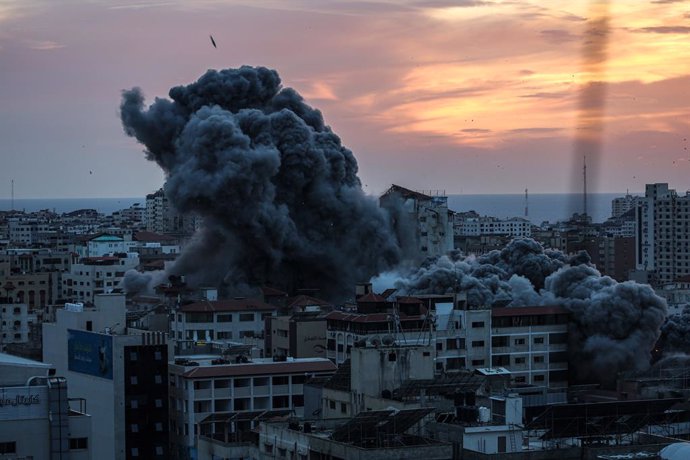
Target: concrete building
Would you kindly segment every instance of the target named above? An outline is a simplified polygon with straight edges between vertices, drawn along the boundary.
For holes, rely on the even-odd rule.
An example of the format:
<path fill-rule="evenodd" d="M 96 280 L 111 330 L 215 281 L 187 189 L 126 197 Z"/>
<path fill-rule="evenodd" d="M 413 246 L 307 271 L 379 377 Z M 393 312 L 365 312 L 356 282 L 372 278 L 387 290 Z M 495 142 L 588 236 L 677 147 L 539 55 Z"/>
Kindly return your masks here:
<path fill-rule="evenodd" d="M 170 432 L 176 444 L 171 454 L 177 459 L 197 458 L 196 440 L 200 434 L 200 423 L 211 415 L 272 410 L 289 410 L 299 417 L 303 415 L 304 399 L 304 384 L 308 376 L 331 375 L 337 368 L 331 361 L 322 358 L 290 359 L 275 362 L 271 359 L 252 359 L 239 355 L 231 362 L 216 355 L 196 356 L 192 355 L 178 358 L 169 364 L 171 409 L 170 414 Z M 211 432 L 222 429 L 211 424 L 206 427 Z"/>
<path fill-rule="evenodd" d="M 0 459 L 88 460 L 92 458 L 91 420 L 89 416 L 70 407 L 67 394 L 68 384 L 64 377 L 53 375 L 51 365 L 0 353 Z"/>
<path fill-rule="evenodd" d="M 630 195 L 628 192 L 624 197 L 620 197 L 612 199 L 612 209 L 611 218 L 617 218 L 628 212 L 632 209 L 635 209 L 641 201 L 641 197 L 637 196 Z"/>
<path fill-rule="evenodd" d="M 210 295 L 212 300 L 203 300 L 193 303 L 180 305 L 175 308 L 170 327 L 171 333 L 171 338 L 175 340 L 177 350 L 183 350 L 196 342 L 211 341 L 241 342 L 256 345 L 263 349 L 267 318 L 276 316 L 278 308 L 255 299 L 216 300 L 216 290 L 211 290 Z"/>
<path fill-rule="evenodd" d="M 271 333 L 270 347 L 266 350 L 267 356 L 288 356 L 296 358 L 319 357 L 326 357 L 327 336 L 326 316 L 319 310 L 296 313 L 288 316 L 271 316 L 269 329 Z"/>
<path fill-rule="evenodd" d="M 491 309 L 491 366 L 496 367 L 503 367 L 511 371 L 511 377 L 513 385 L 528 384 L 553 388 L 567 387 L 568 377 L 567 333 L 569 312 L 561 307 L 512 307 Z"/>
<path fill-rule="evenodd" d="M 29 322 L 28 305 L 20 303 L 13 303 L 11 299 L 0 297 L 0 352 L 5 351 L 7 345 L 12 344 L 24 344 L 29 342 Z"/>
<path fill-rule="evenodd" d="M 636 269 L 646 271 L 649 275 L 649 281 L 656 286 L 672 282 L 678 278 L 690 274 L 690 192 L 681 197 L 665 183 L 646 184 L 645 198 L 640 198 L 640 205 L 637 210 Z"/>
<path fill-rule="evenodd" d="M 69 304 L 56 312 L 56 322 L 43 324 L 43 361 L 52 363 L 59 374 L 65 376 L 70 383 L 68 391 L 70 397 L 84 399 L 93 417 L 93 454 L 96 459 L 168 459 L 168 422 L 167 373 L 168 349 L 164 334 L 158 333 L 135 335 L 125 335 L 126 313 L 124 294 L 100 294 L 95 297 L 93 307 L 85 307 L 80 304 Z"/>
<path fill-rule="evenodd" d="M 379 199 L 381 207 L 398 210 L 406 214 L 410 221 L 415 226 L 414 233 L 418 257 L 422 258 L 446 254 L 454 249 L 453 234 L 454 211 L 448 210 L 447 197 L 439 195 L 429 195 L 404 188 L 393 184 Z"/>
<path fill-rule="evenodd" d="M 451 443 L 437 441 L 424 436 L 424 424 L 432 418 L 430 409 L 395 410 L 390 409 L 363 413 L 350 420 L 342 419 L 311 421 L 300 423 L 289 421 L 262 422 L 258 441 L 259 459 L 288 458 L 303 460 L 309 459 L 376 460 L 409 459 L 446 460 L 454 457 Z"/>
<path fill-rule="evenodd" d="M 146 230 L 150 232 L 160 233 L 167 234 L 165 233 L 186 234 L 191 235 L 197 227 L 197 219 L 193 216 L 185 216 L 177 212 L 169 202 L 162 188 L 154 193 L 146 195 Z"/>
<path fill-rule="evenodd" d="M 454 229 L 454 237 L 469 236 L 494 235 L 501 235 L 513 237 L 531 237 L 531 224 L 529 220 L 519 217 L 515 217 L 507 219 L 500 219 L 495 217 L 485 216 L 481 216 L 473 210 L 468 212 L 455 214 L 453 230 Z"/>
<path fill-rule="evenodd" d="M 112 255 L 99 257 L 82 258 L 79 262 L 72 265 L 69 273 L 63 273 L 62 298 L 77 302 L 93 302 L 97 295 L 110 292 L 118 286 L 122 280 L 126 271 L 130 269 L 135 269 L 139 264 L 139 259 L 137 253 L 120 253 Z"/>

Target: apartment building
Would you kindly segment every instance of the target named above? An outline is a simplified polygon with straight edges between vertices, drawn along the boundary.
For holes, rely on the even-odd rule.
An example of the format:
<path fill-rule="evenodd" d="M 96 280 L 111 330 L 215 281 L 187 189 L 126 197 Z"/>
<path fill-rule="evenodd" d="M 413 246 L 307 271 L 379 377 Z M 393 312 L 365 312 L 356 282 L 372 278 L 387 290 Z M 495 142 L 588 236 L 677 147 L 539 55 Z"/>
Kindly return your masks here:
<path fill-rule="evenodd" d="M 447 196 L 426 194 L 410 190 L 394 184 L 380 197 L 380 205 L 385 208 L 404 213 L 411 223 L 415 226 L 414 235 L 417 251 L 417 255 L 421 258 L 446 254 L 454 249 L 453 234 L 454 211 L 448 210 Z"/>
<path fill-rule="evenodd" d="M 277 307 L 265 303 L 256 299 L 243 298 L 228 300 L 204 300 L 179 306 L 175 309 L 171 323 L 171 339 L 175 340 L 178 350 L 183 350 L 191 347 L 194 343 L 204 341 L 225 341 L 242 342 L 259 345 L 262 350 L 266 327 L 266 318 L 277 316 Z M 214 293 L 211 298 L 216 298 Z"/>
<path fill-rule="evenodd" d="M 513 384 L 529 384 L 552 388 L 567 387 L 568 374 L 567 336 L 569 312 L 561 307 L 510 307 L 491 309 L 491 367 L 504 367 L 510 371 Z"/>
<path fill-rule="evenodd" d="M 513 237 L 531 237 L 531 224 L 529 220 L 523 218 L 517 217 L 506 219 L 500 219 L 495 217 L 485 216 L 481 216 L 473 210 L 465 213 L 456 213 L 454 221 L 454 233 L 455 237 L 468 236 L 493 235 L 503 235 Z"/>
<path fill-rule="evenodd" d="M 179 357 L 169 364 L 170 426 L 171 437 L 175 443 L 171 452 L 174 458 L 183 459 L 197 458 L 196 440 L 201 433 L 200 426 L 202 421 L 207 430 L 223 432 L 222 428 L 208 422 L 210 417 L 222 414 L 239 413 L 284 409 L 299 417 L 303 416 L 304 400 L 304 383 L 310 376 L 327 376 L 335 373 L 336 367 L 330 360 L 322 358 L 288 359 L 282 362 L 264 358 L 252 359 L 239 355 L 232 361 L 211 355 L 188 356 Z"/>
<path fill-rule="evenodd" d="M 679 278 L 690 274 L 690 191 L 681 196 L 674 190 L 669 188 L 667 183 L 646 184 L 645 197 L 640 199 L 640 204 L 637 209 L 636 261 L 637 269 L 647 272 L 651 283 L 656 286 L 672 282 Z"/>
<path fill-rule="evenodd" d="M 29 342 L 29 317 L 27 304 L 21 303 L 14 303 L 12 298 L 0 298 L 0 353 L 4 350 L 7 345 L 12 344 L 21 344 Z"/>
<path fill-rule="evenodd" d="M 107 293 L 118 287 L 123 278 L 126 271 L 130 269 L 135 269 L 139 264 L 138 253 L 118 253 L 113 255 L 98 257 L 87 257 L 72 265 L 69 273 L 63 274 L 62 297 L 75 302 L 93 302 L 97 295 Z"/>

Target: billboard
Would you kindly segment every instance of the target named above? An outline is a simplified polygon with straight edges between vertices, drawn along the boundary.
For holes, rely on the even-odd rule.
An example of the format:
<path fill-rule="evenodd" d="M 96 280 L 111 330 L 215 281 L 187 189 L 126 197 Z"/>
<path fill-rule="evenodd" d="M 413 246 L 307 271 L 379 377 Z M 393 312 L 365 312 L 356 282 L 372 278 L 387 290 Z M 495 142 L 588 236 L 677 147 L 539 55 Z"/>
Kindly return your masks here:
<path fill-rule="evenodd" d="M 72 371 L 112 380 L 113 378 L 113 357 L 112 336 L 108 335 L 85 331 L 68 329 L 68 369 Z"/>

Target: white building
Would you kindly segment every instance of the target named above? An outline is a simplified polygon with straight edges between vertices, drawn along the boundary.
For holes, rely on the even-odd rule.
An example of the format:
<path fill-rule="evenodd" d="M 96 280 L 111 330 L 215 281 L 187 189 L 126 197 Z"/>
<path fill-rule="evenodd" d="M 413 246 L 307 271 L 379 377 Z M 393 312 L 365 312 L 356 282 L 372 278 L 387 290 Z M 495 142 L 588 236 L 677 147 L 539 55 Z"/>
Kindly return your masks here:
<path fill-rule="evenodd" d="M 169 378 L 171 406 L 170 415 L 170 429 L 171 437 L 177 444 L 174 454 L 178 458 L 196 458 L 196 440 L 199 434 L 199 423 L 215 413 L 243 412 L 282 409 L 293 411 L 297 417 L 303 416 L 304 398 L 303 384 L 309 376 L 332 375 L 337 368 L 330 360 L 319 358 L 289 359 L 285 361 L 276 361 L 265 359 L 244 360 L 238 363 L 230 363 L 221 359 L 217 356 L 196 356 L 192 355 L 179 358 L 169 364 Z M 223 430 L 211 425 L 210 430 Z"/>
<path fill-rule="evenodd" d="M 637 209 L 636 262 L 636 269 L 649 272 L 651 284 L 662 285 L 673 282 L 679 278 L 690 274 L 690 192 L 681 197 L 665 183 L 646 184 L 645 198 L 640 198 L 641 205 Z"/>
<path fill-rule="evenodd" d="M 64 377 L 53 375 L 50 364 L 43 363 L 0 353 L 0 459 L 88 460 L 92 458 L 91 417 L 69 406 L 67 395 L 68 383 Z"/>
<path fill-rule="evenodd" d="M 453 232 L 454 212 L 448 209 L 447 196 L 437 195 L 433 196 L 413 191 L 393 184 L 380 198 L 380 205 L 385 208 L 398 210 L 406 214 L 415 227 L 414 236 L 417 247 L 417 255 L 422 258 L 446 254 L 454 249 Z"/>
<path fill-rule="evenodd" d="M 612 210 L 611 217 L 616 218 L 620 217 L 631 209 L 636 208 L 641 201 L 641 197 L 640 197 L 627 194 L 623 197 L 619 197 L 612 200 Z"/>
<path fill-rule="evenodd" d="M 523 218 L 517 217 L 506 219 L 499 219 L 495 217 L 481 216 L 473 211 L 463 213 L 456 213 L 454 223 L 454 236 L 473 236 L 500 235 L 516 237 L 531 237 L 531 224 L 529 220 Z"/>
<path fill-rule="evenodd" d="M 100 460 L 111 459 L 122 460 L 134 458 L 151 459 L 168 459 L 168 451 L 167 346 L 164 334 L 156 333 L 137 335 L 125 335 L 126 313 L 124 294 L 96 295 L 93 308 L 78 304 L 67 304 L 65 308 L 57 310 L 55 323 L 43 323 L 43 361 L 52 362 L 59 375 L 64 375 L 70 383 L 68 391 L 70 398 L 83 398 L 93 417 L 93 455 Z"/>
<path fill-rule="evenodd" d="M 266 317 L 277 316 L 277 307 L 267 304 L 256 299 L 243 298 L 230 300 L 207 300 L 179 306 L 175 311 L 171 324 L 171 336 L 181 349 L 189 348 L 185 344 L 191 345 L 196 342 L 205 341 L 223 341 L 242 342 L 255 345 L 262 349 L 265 333 Z M 215 299 L 215 290 L 210 290 L 211 298 Z"/>
<path fill-rule="evenodd" d="M 83 258 L 77 263 L 73 264 L 69 272 L 62 275 L 62 297 L 77 302 L 93 302 L 97 295 L 110 292 L 120 284 L 127 270 L 136 268 L 139 264 L 139 258 L 137 253 L 120 253 L 116 255 Z"/>

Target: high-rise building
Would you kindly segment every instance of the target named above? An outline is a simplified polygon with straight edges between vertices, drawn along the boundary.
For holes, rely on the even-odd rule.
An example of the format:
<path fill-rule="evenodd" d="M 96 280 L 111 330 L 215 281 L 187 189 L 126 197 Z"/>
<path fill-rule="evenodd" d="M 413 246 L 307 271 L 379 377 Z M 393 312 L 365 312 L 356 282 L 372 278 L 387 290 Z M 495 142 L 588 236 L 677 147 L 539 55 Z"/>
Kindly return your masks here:
<path fill-rule="evenodd" d="M 192 234 L 197 226 L 197 220 L 195 216 L 183 215 L 176 211 L 161 188 L 154 193 L 146 195 L 146 212 L 145 216 L 146 230 L 150 232 L 163 233 Z"/>
<path fill-rule="evenodd" d="M 379 199 L 381 207 L 388 209 L 395 219 L 408 218 L 408 223 L 401 222 L 397 230 L 404 244 L 416 243 L 417 257 L 422 258 L 437 256 L 446 254 L 454 249 L 453 230 L 455 212 L 448 209 L 447 196 L 426 194 L 410 190 L 397 185 L 392 185 Z"/>
<path fill-rule="evenodd" d="M 627 193 L 624 197 L 620 197 L 612 199 L 612 210 L 611 217 L 616 218 L 620 217 L 631 209 L 635 208 L 638 204 L 641 201 L 642 197 L 634 196 Z"/>
<path fill-rule="evenodd" d="M 640 204 L 637 209 L 636 260 L 637 269 L 647 272 L 649 281 L 655 285 L 661 285 L 673 282 L 678 278 L 690 274 L 690 193 L 680 196 L 665 183 L 646 184 L 645 197 L 640 199 Z"/>

